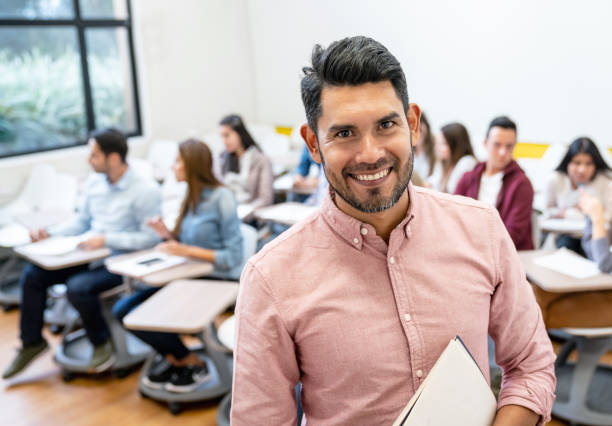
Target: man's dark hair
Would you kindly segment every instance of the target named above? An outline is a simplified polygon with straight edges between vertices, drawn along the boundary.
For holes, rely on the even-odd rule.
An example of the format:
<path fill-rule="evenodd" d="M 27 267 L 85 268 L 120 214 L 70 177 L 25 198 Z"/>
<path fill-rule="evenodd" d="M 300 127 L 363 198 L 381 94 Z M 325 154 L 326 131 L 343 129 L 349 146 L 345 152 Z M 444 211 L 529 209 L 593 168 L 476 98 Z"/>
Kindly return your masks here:
<path fill-rule="evenodd" d="M 320 45 L 315 45 L 312 55 L 312 66 L 303 68 L 304 77 L 301 82 L 301 93 L 309 126 L 316 135 L 318 120 L 321 115 L 321 93 L 324 86 L 355 86 L 367 83 L 374 83 L 389 80 L 393 86 L 398 97 L 402 102 L 405 111 L 407 114 L 409 103 L 405 75 L 398 60 L 380 43 L 370 38 L 362 36 L 357 36 L 335 41 L 325 49 Z"/>
<path fill-rule="evenodd" d="M 517 128 L 516 123 L 506 116 L 500 116 L 493 119 L 489 125 L 486 135 L 488 137 L 492 128 L 497 127 L 514 130 L 517 134 Z"/>
<path fill-rule="evenodd" d="M 593 140 L 587 137 L 579 137 L 572 142 L 568 150 L 558 166 L 555 170 L 562 173 L 567 174 L 568 165 L 577 154 L 586 154 L 590 156 L 595 166 L 595 172 L 591 180 L 595 179 L 596 175 L 601 172 L 603 173 L 612 171 L 601 155 L 596 145 Z"/>
<path fill-rule="evenodd" d="M 123 163 L 125 163 L 128 150 L 127 138 L 122 132 L 114 128 L 108 128 L 92 131 L 89 135 L 89 139 L 94 139 L 102 152 L 107 156 L 112 153 L 118 153 Z"/>

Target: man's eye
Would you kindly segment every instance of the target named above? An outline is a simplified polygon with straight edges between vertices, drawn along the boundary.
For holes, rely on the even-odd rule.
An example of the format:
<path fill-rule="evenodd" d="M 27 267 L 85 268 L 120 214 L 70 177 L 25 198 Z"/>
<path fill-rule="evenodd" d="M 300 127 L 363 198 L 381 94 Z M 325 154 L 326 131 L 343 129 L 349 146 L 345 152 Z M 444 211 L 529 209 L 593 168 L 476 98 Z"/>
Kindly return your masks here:
<path fill-rule="evenodd" d="M 385 121 L 381 123 L 381 127 L 384 129 L 388 129 L 392 127 L 395 124 L 391 121 Z"/>
<path fill-rule="evenodd" d="M 351 131 L 346 129 L 340 131 L 335 135 L 341 138 L 346 138 L 350 136 L 351 136 Z"/>

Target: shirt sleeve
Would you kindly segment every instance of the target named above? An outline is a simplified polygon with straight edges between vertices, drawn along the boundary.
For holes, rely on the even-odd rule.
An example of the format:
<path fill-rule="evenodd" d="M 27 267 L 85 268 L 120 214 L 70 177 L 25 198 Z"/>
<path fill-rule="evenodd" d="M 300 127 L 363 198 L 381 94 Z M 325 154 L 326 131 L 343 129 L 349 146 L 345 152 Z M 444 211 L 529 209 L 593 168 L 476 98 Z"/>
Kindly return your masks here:
<path fill-rule="evenodd" d="M 257 198 L 253 199 L 250 203 L 255 208 L 271 205 L 274 199 L 273 178 L 272 164 L 268 157 L 262 154 L 260 164 L 257 171 L 257 175 L 255 177 L 257 180 L 256 187 L 257 185 Z"/>
<path fill-rule="evenodd" d="M 224 270 L 229 270 L 241 264 L 243 260 L 243 242 L 240 227 L 240 220 L 237 214 L 237 204 L 230 190 L 221 190 L 219 197 L 218 210 L 219 214 L 221 238 L 223 242 L 223 248 L 214 250 L 215 255 L 215 259 L 214 263 L 217 268 Z"/>
<path fill-rule="evenodd" d="M 545 425 L 550 419 L 556 383 L 554 368 L 555 355 L 543 322 L 541 311 L 537 304 L 514 246 L 507 234 L 496 210 L 491 209 L 492 250 L 496 267 L 497 283 L 492 296 L 489 323 L 489 332 L 495 343 L 495 361 L 502 368 L 503 376 L 501 389 L 498 400 L 498 409 L 506 405 L 518 405 L 528 408 L 540 416 L 539 425 Z"/>
<path fill-rule="evenodd" d="M 305 177 L 309 175 L 311 165 L 314 163 L 310 155 L 308 148 L 305 146 L 302 151 L 301 157 L 296 172 L 302 176 Z"/>
<path fill-rule="evenodd" d="M 289 425 L 294 426 L 297 422 L 297 406 L 295 388 L 300 378 L 293 340 L 284 323 L 276 303 L 264 278 L 252 264 L 248 263 L 242 274 L 239 295 L 236 308 L 236 342 L 234 350 L 234 367 L 231 416 L 231 426 L 258 425 Z"/>
<path fill-rule="evenodd" d="M 550 176 L 547 183 L 545 195 L 546 197 L 546 209 L 549 216 L 555 215 L 559 210 L 557 203 L 557 194 L 558 188 L 557 184 L 558 180 L 558 175 L 556 171 L 555 173 Z"/>
<path fill-rule="evenodd" d="M 587 223 L 582 241 L 582 246 L 588 258 L 596 262 L 599 270 L 605 273 L 612 273 L 612 253 L 610 250 L 610 243 L 608 238 L 604 237 L 593 240 L 592 237 L 592 223 L 587 216 Z"/>
<path fill-rule="evenodd" d="M 134 215 L 134 219 L 139 225 L 137 230 L 133 231 L 109 232 L 105 232 L 105 243 L 108 248 L 119 250 L 141 250 L 149 248 L 153 246 L 160 241 L 159 237 L 146 223 L 146 219 L 156 216 L 161 215 L 161 192 L 158 187 L 153 186 L 141 190 L 139 194 L 134 200 L 130 208 L 131 208 Z"/>
<path fill-rule="evenodd" d="M 530 240 L 532 249 L 533 247 L 531 232 L 531 218 L 534 193 L 529 181 L 525 178 L 519 185 L 513 195 L 509 210 L 505 216 L 504 221 L 507 230 L 515 244 L 520 247 L 525 248 L 525 242 Z"/>

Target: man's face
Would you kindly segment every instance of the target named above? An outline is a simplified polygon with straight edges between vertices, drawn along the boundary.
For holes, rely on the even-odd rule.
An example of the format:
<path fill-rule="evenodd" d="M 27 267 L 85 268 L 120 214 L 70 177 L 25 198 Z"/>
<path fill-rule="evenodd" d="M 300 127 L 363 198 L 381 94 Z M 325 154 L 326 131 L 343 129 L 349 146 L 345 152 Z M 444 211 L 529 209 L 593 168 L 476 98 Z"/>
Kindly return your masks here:
<path fill-rule="evenodd" d="M 357 86 L 324 87 L 321 96 L 322 113 L 318 123 L 318 146 L 313 153 L 313 146 L 308 145 L 315 161 L 323 163 L 325 173 L 330 185 L 341 198 L 354 208 L 364 213 L 376 213 L 387 209 L 395 205 L 404 192 L 412 174 L 412 150 L 411 141 L 417 141 L 420 111 L 417 105 L 411 105 L 408 115 L 412 127 L 412 131 L 400 100 L 390 81 L 375 83 L 368 83 Z"/>
<path fill-rule="evenodd" d="M 513 153 L 517 140 L 517 133 L 512 129 L 505 129 L 501 127 L 492 127 L 485 141 L 485 146 L 488 156 L 488 164 L 498 171 L 502 171 L 512 160 Z"/>
<path fill-rule="evenodd" d="M 88 161 L 92 168 L 96 173 L 102 173 L 106 174 L 108 171 L 108 161 L 107 157 L 104 153 L 100 148 L 95 139 L 89 139 L 88 144 L 90 151 Z"/>

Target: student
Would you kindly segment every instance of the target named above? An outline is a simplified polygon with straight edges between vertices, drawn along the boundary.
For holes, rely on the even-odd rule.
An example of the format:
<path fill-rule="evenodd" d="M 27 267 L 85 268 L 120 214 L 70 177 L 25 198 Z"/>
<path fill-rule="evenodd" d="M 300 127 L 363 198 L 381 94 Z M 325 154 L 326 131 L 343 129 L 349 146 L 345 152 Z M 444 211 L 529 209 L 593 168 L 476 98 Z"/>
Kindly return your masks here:
<path fill-rule="evenodd" d="M 338 40 L 325 49 L 317 45 L 312 53 L 312 67 L 305 67 L 301 87 L 308 125 L 304 125 L 307 145 L 315 161 L 321 163 L 331 189 L 317 213 L 286 231 L 249 260 L 242 274 L 238 301 L 231 422 L 233 426 L 253 425 L 253 419 L 274 419 L 274 424 L 296 424 L 296 383 L 302 382 L 301 402 L 309 425 L 355 425 L 392 424 L 452 338 L 460 334 L 487 379 L 489 372 L 487 333 L 495 340 L 497 361 L 505 371 L 498 403 L 496 425 L 543 425 L 549 420 L 555 389 L 554 354 L 532 292 L 523 273 L 518 255 L 495 209 L 472 200 L 414 187 L 409 181 L 412 170 L 411 145 L 418 139 L 420 110 L 416 104 L 409 104 L 405 76 L 397 59 L 381 44 L 365 36 Z"/>
<path fill-rule="evenodd" d="M 595 143 L 587 137 L 580 137 L 573 141 L 564 157 L 548 182 L 546 193 L 546 215 L 550 217 L 567 218 L 584 218 L 583 214 L 578 210 L 579 188 L 590 193 L 602 202 L 606 206 L 611 207 L 606 203 L 607 187 L 611 180 L 607 173 L 611 170 L 602 157 Z M 580 239 L 571 235 L 561 234 L 556 239 L 556 247 L 566 247 L 580 254 L 584 254 L 581 249 Z"/>
<path fill-rule="evenodd" d="M 145 225 L 145 220 L 160 213 L 161 193 L 155 182 L 141 178 L 126 162 L 128 147 L 126 137 L 118 130 L 108 129 L 91 133 L 89 140 L 89 163 L 96 174 L 88 180 L 84 191 L 85 199 L 74 220 L 46 229 L 35 230 L 31 235 L 32 241 L 38 241 L 53 236 L 90 234 L 80 245 L 80 249 L 89 250 L 107 247 L 116 252 L 145 249 L 151 247 L 159 241 L 155 233 Z M 46 305 L 47 287 L 59 283 L 66 283 L 68 299 L 79 313 L 88 337 L 94 346 L 93 354 L 89 362 L 89 369 L 93 372 L 100 372 L 110 367 L 115 359 L 108 326 L 103 316 L 98 294 L 122 283 L 122 277 L 110 272 L 99 262 L 51 271 L 29 264 L 24 268 L 20 282 L 22 297 L 20 308 L 20 323 L 22 347 L 13 361 L 3 374 L 3 378 L 9 378 L 21 372 L 37 357 L 48 349 L 48 342 L 42 337 L 43 316 Z"/>
<path fill-rule="evenodd" d="M 421 112 L 420 132 L 419 137 L 414 147 L 414 172 L 416 172 L 421 179 L 426 179 L 432 174 L 436 160 L 435 155 L 435 144 L 433 136 L 430 129 L 430 125 L 426 117 L 425 113 Z"/>
<path fill-rule="evenodd" d="M 293 178 L 293 188 L 300 189 L 315 189 L 318 185 L 318 176 L 309 177 L 312 166 L 317 169 L 317 174 L 320 172 L 318 164 L 313 161 L 307 148 L 308 147 L 304 147 L 303 152 L 302 150 L 300 161 Z"/>
<path fill-rule="evenodd" d="M 433 173 L 427 179 L 428 186 L 438 191 L 450 193 L 454 193 L 456 185 L 465 172 L 472 170 L 477 162 L 474 155 L 467 130 L 461 123 L 451 123 L 444 126 L 436 139 L 435 149 L 437 161 L 434 167 Z"/>
<path fill-rule="evenodd" d="M 221 155 L 221 171 L 225 185 L 233 191 L 239 204 L 250 204 L 254 209 L 272 204 L 274 199 L 272 166 L 269 159 L 261 150 L 253 139 L 238 115 L 230 115 L 220 120 L 221 133 L 226 149 Z"/>
<path fill-rule="evenodd" d="M 238 280 L 243 262 L 242 240 L 236 202 L 231 191 L 223 186 L 214 176 L 212 168 L 212 155 L 210 149 L 201 141 L 190 139 L 179 144 L 179 153 L 173 167 L 177 182 L 187 182 L 187 194 L 182 204 L 178 220 L 173 231 L 169 231 L 159 216 L 147 222 L 164 241 L 157 247 L 162 251 L 172 255 L 197 258 L 213 263 L 215 268 L 213 275 L 221 278 Z M 190 392 L 209 379 L 209 375 L 206 363 L 184 345 L 177 333 L 168 333 L 130 330 L 129 331 L 151 346 L 168 360 L 153 368 L 143 380 L 146 386 L 156 389 L 164 389 L 174 392 Z M 114 315 L 121 321 L 132 310 L 156 292 L 161 287 L 151 287 L 147 286 L 118 301 L 113 310 Z"/>
<path fill-rule="evenodd" d="M 534 248 L 532 236 L 531 214 L 534 192 L 529 180 L 524 172 L 513 158 L 513 153 L 517 140 L 517 128 L 515 123 L 507 117 L 501 116 L 492 120 L 489 126 L 484 143 L 488 156 L 487 161 L 477 164 L 472 171 L 465 173 L 457 185 L 454 194 L 466 196 L 482 201 L 497 208 L 517 250 L 529 250 Z"/>
<path fill-rule="evenodd" d="M 536 298 L 541 308 L 544 320 L 547 328 L 594 328 L 609 327 L 612 323 L 612 290 L 605 290 L 559 293 L 548 292 L 534 285 L 533 287 Z M 582 240 L 582 247 L 589 258 L 597 263 L 599 270 L 605 273 L 612 273 L 612 257 L 609 234 L 606 229 L 607 215 L 603 204 L 599 198 L 580 189 L 578 206 L 588 219 L 585 234 Z M 608 189 L 608 195 L 612 195 L 612 191 Z"/>

